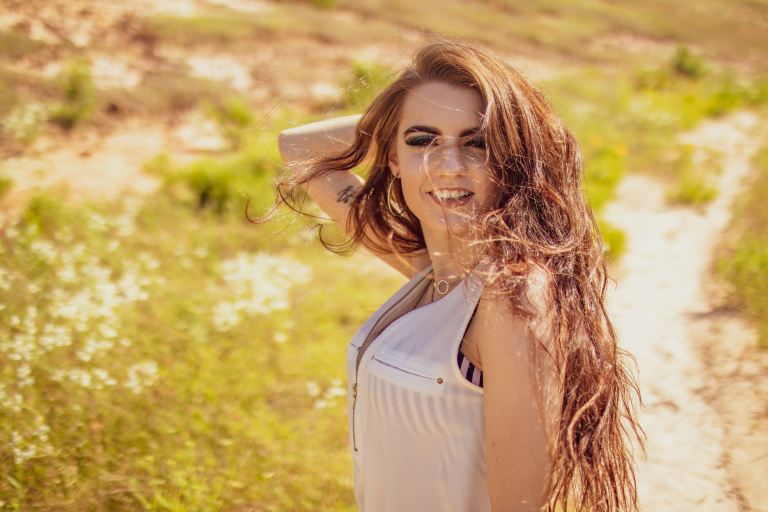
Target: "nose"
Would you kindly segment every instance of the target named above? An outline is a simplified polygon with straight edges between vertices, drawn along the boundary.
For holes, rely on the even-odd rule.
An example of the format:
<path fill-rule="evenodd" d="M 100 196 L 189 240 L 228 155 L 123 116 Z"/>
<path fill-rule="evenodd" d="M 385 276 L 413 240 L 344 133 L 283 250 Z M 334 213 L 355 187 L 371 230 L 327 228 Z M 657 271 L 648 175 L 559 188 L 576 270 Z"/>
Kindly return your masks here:
<path fill-rule="evenodd" d="M 437 174 L 454 174 L 463 170 L 465 166 L 462 153 L 460 149 L 456 143 L 449 143 L 437 148 L 436 161 L 434 167 Z"/>

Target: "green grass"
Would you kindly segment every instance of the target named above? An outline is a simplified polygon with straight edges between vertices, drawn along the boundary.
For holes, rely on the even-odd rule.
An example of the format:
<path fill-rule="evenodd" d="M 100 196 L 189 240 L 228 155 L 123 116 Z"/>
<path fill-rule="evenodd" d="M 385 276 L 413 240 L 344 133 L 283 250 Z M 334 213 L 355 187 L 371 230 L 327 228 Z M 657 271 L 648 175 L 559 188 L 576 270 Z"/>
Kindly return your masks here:
<path fill-rule="evenodd" d="M 146 19 L 147 29 L 157 37 L 164 41 L 184 46 L 217 43 L 231 43 L 250 38 L 270 35 L 271 31 L 254 22 L 250 16 L 231 12 L 189 16 L 156 15 Z"/>
<path fill-rule="evenodd" d="M 341 85 L 343 93 L 338 106 L 341 112 L 350 114 L 359 113 L 369 105 L 380 91 L 396 78 L 396 72 L 375 62 L 358 60 L 352 62 L 347 77 Z"/>
<path fill-rule="evenodd" d="M 369 19 L 363 24 L 340 20 L 333 16 L 336 1 L 321 0 L 317 1 L 284 2 L 270 4 L 260 13 L 238 11 L 215 5 L 204 6 L 196 16 L 157 15 L 148 17 L 143 21 L 145 32 L 160 42 L 186 47 L 209 46 L 248 47 L 254 44 L 275 44 L 297 38 L 309 38 L 324 43 L 357 44 L 361 41 L 386 40 L 392 37 L 392 25 L 376 17 Z"/>
<path fill-rule="evenodd" d="M 340 7 L 427 32 L 471 38 L 508 52 L 529 52 L 555 54 L 591 61 L 607 61 L 621 65 L 634 64 L 648 57 L 642 50 L 635 54 L 628 52 L 627 44 L 608 46 L 594 44 L 598 38 L 625 35 L 653 43 L 684 44 L 702 49 L 706 56 L 727 61 L 746 61 L 757 69 L 768 71 L 764 57 L 768 49 L 763 20 L 768 10 L 766 4 L 748 1 L 704 0 L 690 10 L 678 4 L 657 0 L 646 2 L 600 2 L 593 0 L 548 0 L 543 2 L 471 0 L 459 3 L 427 0 L 417 3 L 400 0 L 389 1 L 385 10 L 377 0 L 339 0 Z"/>
<path fill-rule="evenodd" d="M 115 203 L 68 206 L 45 194 L 32 201 L 21 223 L 6 232 L 0 243 L 3 256 L 0 271 L 0 338 L 4 349 L 0 353 L 0 427 L 9 441 L 0 445 L 0 498 L 3 509 L 23 511 L 60 505 L 73 510 L 230 510 L 256 507 L 260 510 L 354 510 L 347 439 L 343 359 L 345 344 L 376 303 L 399 286 L 397 280 L 365 275 L 377 297 L 357 285 L 362 275 L 344 259 L 308 249 L 306 237 L 282 215 L 275 225 L 256 227 L 244 221 L 241 212 L 223 216 L 193 211 L 163 193 L 144 204 Z M 328 295 L 345 297 L 345 301 L 326 301 Z"/>
<path fill-rule="evenodd" d="M 768 210 L 765 206 L 768 202 L 768 146 L 763 146 L 753 160 L 753 171 L 745 196 L 741 198 L 734 212 L 734 219 L 728 233 L 728 237 L 721 247 L 717 266 L 719 275 L 724 278 L 731 288 L 731 299 L 735 305 L 742 309 L 758 328 L 758 343 L 763 348 L 768 349 L 768 229 Z"/>
<path fill-rule="evenodd" d="M 678 136 L 707 119 L 713 119 L 742 108 L 761 108 L 768 103 L 766 76 L 738 79 L 728 71 L 710 71 L 706 62 L 684 49 L 680 49 L 658 67 L 632 71 L 588 67 L 562 74 L 542 85 L 569 126 L 574 130 L 582 146 L 586 172 L 585 183 L 594 208 L 598 211 L 611 199 L 614 187 L 625 172 L 640 172 L 654 175 L 666 182 L 669 190 L 668 199 L 672 202 L 699 206 L 710 201 L 718 195 L 713 183 L 720 171 L 719 156 L 714 148 L 706 157 L 695 162 L 693 148 L 679 141 Z"/>

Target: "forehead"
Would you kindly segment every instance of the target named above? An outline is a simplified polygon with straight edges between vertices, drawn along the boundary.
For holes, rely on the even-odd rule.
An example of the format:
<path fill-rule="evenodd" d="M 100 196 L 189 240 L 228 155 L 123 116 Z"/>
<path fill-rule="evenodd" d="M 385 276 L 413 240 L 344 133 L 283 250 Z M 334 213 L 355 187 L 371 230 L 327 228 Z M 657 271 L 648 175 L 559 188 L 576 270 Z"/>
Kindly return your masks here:
<path fill-rule="evenodd" d="M 424 125 L 440 129 L 445 134 L 450 134 L 478 126 L 481 122 L 483 103 L 482 98 L 479 92 L 473 89 L 455 86 L 440 82 L 430 82 L 420 85 L 408 92 L 402 107 L 400 123 L 401 131 L 413 125 Z"/>

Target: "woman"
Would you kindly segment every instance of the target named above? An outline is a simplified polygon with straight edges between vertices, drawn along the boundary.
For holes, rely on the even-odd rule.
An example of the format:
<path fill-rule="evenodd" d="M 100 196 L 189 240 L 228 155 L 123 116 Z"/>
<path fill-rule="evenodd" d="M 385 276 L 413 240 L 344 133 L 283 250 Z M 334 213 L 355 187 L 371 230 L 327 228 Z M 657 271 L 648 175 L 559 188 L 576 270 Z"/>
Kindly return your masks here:
<path fill-rule="evenodd" d="M 632 454 L 621 418 L 628 420 L 644 451 L 629 392 L 640 391 L 619 356 L 623 355 L 605 308 L 606 272 L 599 230 L 581 191 L 582 164 L 577 142 L 542 95 L 517 71 L 483 48 L 465 42 L 439 41 L 418 50 L 410 66 L 376 97 L 364 114 L 315 123 L 281 132 L 280 147 L 285 163 L 297 170 L 278 183 L 279 199 L 295 209 L 297 191 L 303 189 L 349 235 L 353 247 L 360 243 L 410 279 L 364 323 L 348 346 L 349 422 L 357 504 L 364 511 L 479 511 L 590 510 L 638 510 Z M 350 171 L 363 165 L 365 179 Z"/>

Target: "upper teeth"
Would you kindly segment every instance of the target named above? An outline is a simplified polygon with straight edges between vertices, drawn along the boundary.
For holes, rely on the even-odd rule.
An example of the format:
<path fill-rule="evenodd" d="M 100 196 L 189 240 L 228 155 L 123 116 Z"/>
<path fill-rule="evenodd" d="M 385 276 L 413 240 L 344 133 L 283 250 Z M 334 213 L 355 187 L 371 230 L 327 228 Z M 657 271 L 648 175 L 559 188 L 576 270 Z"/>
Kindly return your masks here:
<path fill-rule="evenodd" d="M 457 190 L 436 190 L 432 192 L 436 196 L 441 199 L 450 199 L 462 197 L 467 196 L 472 194 L 471 192 L 464 190 L 465 191 Z"/>

